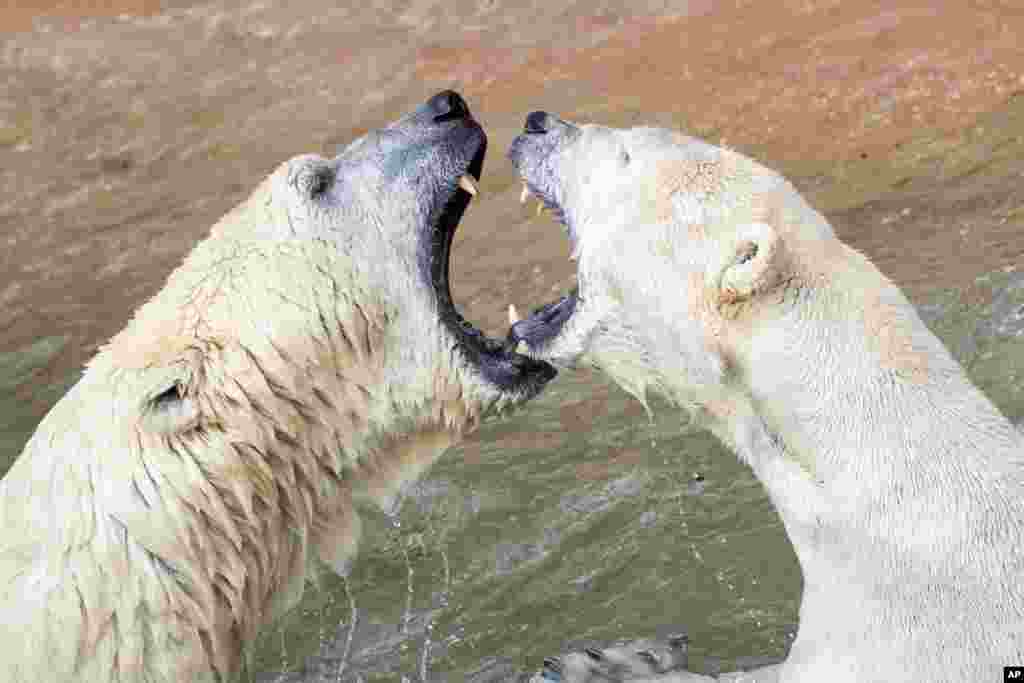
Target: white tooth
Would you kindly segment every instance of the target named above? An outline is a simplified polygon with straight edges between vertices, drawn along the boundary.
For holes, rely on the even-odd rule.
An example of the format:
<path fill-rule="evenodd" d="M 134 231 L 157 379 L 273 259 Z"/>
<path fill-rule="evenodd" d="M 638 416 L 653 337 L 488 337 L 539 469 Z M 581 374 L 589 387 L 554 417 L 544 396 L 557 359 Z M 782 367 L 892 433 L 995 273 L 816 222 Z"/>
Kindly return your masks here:
<path fill-rule="evenodd" d="M 510 325 L 513 325 L 518 322 L 522 319 L 517 310 L 514 304 L 509 304 L 508 310 L 508 314 Z"/>
<path fill-rule="evenodd" d="M 469 174 L 464 174 L 459 177 L 458 183 L 460 187 L 474 197 L 478 195 L 479 191 L 479 187 L 474 179 Z"/>
<path fill-rule="evenodd" d="M 515 348 L 515 352 L 519 354 L 525 355 L 528 353 L 528 349 L 527 345 L 525 341 L 520 341 Z"/>
<path fill-rule="evenodd" d="M 530 195 L 529 187 L 524 183 L 520 197 L 520 203 L 522 204 L 526 202 Z"/>
<path fill-rule="evenodd" d="M 535 218 L 536 217 L 540 217 L 543 212 L 544 212 L 546 207 L 543 203 L 544 202 L 538 202 L 536 208 Z"/>

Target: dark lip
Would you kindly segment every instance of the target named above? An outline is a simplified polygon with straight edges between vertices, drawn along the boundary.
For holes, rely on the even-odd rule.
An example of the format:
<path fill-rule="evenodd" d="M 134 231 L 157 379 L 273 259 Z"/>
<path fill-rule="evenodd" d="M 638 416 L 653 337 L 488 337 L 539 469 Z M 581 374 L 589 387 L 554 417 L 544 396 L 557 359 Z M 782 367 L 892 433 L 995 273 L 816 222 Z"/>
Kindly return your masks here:
<path fill-rule="evenodd" d="M 548 161 L 550 156 L 556 153 L 562 145 L 569 141 L 576 133 L 576 127 L 559 119 L 560 128 L 551 131 L 541 132 L 526 129 L 513 140 L 506 155 L 516 169 L 522 182 L 525 183 L 533 197 L 541 201 L 554 220 L 562 226 L 569 239 L 571 247 L 574 251 L 578 240 L 567 211 L 548 190 L 534 182 L 530 175 L 530 170 L 542 168 Z"/>
<path fill-rule="evenodd" d="M 506 344 L 513 347 L 521 341 L 525 342 L 531 351 L 540 352 L 557 336 L 575 312 L 580 299 L 578 286 L 572 289 L 568 294 L 555 301 L 540 306 L 534 309 L 529 316 L 513 324 L 509 331 Z"/>
<path fill-rule="evenodd" d="M 510 326 L 506 341 L 507 348 L 513 348 L 520 342 L 525 342 L 532 353 L 542 353 L 547 345 L 560 334 L 565 325 L 576 311 L 579 301 L 579 283 L 569 293 L 557 300 L 534 308 L 530 315 Z M 543 203 L 554 219 L 564 228 L 572 248 L 576 246 L 575 234 L 570 225 L 563 207 L 546 191 L 533 182 L 528 173 L 529 168 L 539 168 L 554 149 L 542 149 L 551 145 L 544 145 L 544 137 L 551 133 L 540 133 L 527 129 L 513 140 L 507 155 L 532 195 Z"/>
<path fill-rule="evenodd" d="M 472 366 L 476 368 L 485 379 L 502 391 L 516 394 L 523 399 L 535 397 L 558 372 L 549 363 L 516 353 L 503 342 L 489 337 L 463 317 L 455 307 L 450 291 L 450 263 L 451 247 L 455 232 L 472 198 L 468 192 L 458 187 L 447 199 L 432 224 L 429 240 L 429 278 L 436 297 L 440 320 L 456 340 L 458 347 Z M 476 146 L 463 172 L 480 179 L 488 141 L 477 121 L 468 118 L 467 125 L 476 131 L 464 144 Z"/>

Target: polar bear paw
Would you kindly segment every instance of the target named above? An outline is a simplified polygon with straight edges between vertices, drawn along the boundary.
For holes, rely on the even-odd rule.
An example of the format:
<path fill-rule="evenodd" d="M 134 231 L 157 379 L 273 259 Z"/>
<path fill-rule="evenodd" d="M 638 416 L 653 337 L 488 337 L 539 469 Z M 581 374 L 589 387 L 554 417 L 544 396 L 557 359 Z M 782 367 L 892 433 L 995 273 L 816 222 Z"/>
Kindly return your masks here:
<path fill-rule="evenodd" d="M 644 640 L 628 641 L 601 649 L 590 647 L 584 648 L 582 652 L 571 652 L 561 657 L 544 658 L 544 668 L 530 679 L 530 683 L 621 683 L 684 670 L 687 664 L 688 637 L 683 634 L 669 635 L 665 640 Z"/>

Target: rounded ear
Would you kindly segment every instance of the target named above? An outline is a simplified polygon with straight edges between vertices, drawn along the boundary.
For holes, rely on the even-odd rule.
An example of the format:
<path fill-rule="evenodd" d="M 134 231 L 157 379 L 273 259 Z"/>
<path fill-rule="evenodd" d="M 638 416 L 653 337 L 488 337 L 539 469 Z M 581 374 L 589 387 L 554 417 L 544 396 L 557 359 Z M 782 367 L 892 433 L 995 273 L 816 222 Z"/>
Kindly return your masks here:
<path fill-rule="evenodd" d="M 777 232 L 768 223 L 751 223 L 740 226 L 736 233 L 719 278 L 719 295 L 721 303 L 736 303 L 750 298 L 757 294 L 771 289 L 784 277 L 781 255 L 784 246 Z"/>
<path fill-rule="evenodd" d="M 335 170 L 328 160 L 318 155 L 309 154 L 295 158 L 289 163 L 288 184 L 305 198 L 316 199 L 328 191 L 333 184 L 336 176 Z"/>

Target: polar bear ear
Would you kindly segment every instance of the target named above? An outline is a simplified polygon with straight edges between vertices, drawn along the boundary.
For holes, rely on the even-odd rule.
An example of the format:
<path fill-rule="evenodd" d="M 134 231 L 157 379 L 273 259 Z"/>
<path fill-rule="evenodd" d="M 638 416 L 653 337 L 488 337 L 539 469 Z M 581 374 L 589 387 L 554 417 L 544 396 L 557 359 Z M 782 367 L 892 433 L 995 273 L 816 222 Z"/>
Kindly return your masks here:
<path fill-rule="evenodd" d="M 291 162 L 292 166 L 289 170 L 289 182 L 304 198 L 316 200 L 326 193 L 331 187 L 335 181 L 336 171 L 327 159 L 316 155 L 304 155 Z"/>
<path fill-rule="evenodd" d="M 158 434 L 179 434 L 193 429 L 199 422 L 199 411 L 195 399 L 187 394 L 186 389 L 182 382 L 177 380 L 146 399 L 142 407 L 141 424 L 146 431 Z"/>
<path fill-rule="evenodd" d="M 719 296 L 722 303 L 734 303 L 751 298 L 755 294 L 769 290 L 783 276 L 780 256 L 783 246 L 777 232 L 768 223 L 751 223 L 740 226 L 736 233 L 726 258 L 719 280 Z"/>

